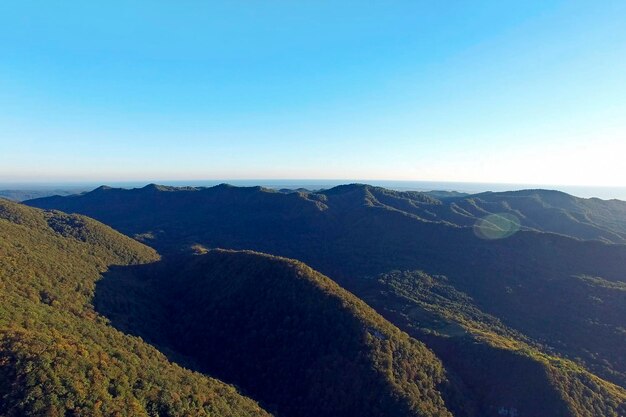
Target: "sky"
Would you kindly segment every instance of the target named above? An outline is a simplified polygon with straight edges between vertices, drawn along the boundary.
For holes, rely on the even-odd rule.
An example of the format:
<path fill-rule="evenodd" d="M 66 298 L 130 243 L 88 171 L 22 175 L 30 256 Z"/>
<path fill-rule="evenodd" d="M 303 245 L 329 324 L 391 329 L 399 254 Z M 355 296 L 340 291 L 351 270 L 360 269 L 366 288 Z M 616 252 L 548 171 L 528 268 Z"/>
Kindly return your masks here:
<path fill-rule="evenodd" d="M 0 182 L 101 181 L 231 179 L 361 179 L 581 185 L 626 186 L 626 1 L 479 1 L 191 1 L 20 1 L 0 2 Z"/>

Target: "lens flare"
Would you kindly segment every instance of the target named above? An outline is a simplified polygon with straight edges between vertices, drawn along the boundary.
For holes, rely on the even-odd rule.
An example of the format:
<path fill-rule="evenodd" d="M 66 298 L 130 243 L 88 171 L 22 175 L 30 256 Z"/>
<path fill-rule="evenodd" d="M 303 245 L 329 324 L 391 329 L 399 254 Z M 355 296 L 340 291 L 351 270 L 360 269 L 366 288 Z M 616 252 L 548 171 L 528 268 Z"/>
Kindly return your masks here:
<path fill-rule="evenodd" d="M 494 214 L 491 214 L 477 221 L 474 226 L 474 232 L 476 236 L 482 239 L 491 240 L 506 238 L 516 233 L 521 228 L 520 220 L 515 215 L 508 213 L 498 213 Z"/>

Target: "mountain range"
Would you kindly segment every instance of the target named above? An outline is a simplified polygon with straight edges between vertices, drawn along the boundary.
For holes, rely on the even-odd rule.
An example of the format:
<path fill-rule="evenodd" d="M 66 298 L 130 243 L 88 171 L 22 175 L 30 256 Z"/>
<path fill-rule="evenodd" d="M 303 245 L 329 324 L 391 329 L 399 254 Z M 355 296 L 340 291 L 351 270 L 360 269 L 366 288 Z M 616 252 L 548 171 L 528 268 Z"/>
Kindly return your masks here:
<path fill-rule="evenodd" d="M 32 199 L 20 204 L 0 200 L 1 268 L 3 306 L 0 369 L 0 415 L 182 415 L 375 416 L 626 416 L 626 202 L 581 198 L 555 191 L 541 190 L 474 194 L 402 192 L 356 183 L 323 190 L 273 190 L 260 187 L 169 187 L 152 184 L 140 189 L 117 189 L 103 186 L 85 194 Z M 56 360 L 83 351 L 78 362 Z M 50 344 L 49 353 L 40 354 L 40 345 Z"/>

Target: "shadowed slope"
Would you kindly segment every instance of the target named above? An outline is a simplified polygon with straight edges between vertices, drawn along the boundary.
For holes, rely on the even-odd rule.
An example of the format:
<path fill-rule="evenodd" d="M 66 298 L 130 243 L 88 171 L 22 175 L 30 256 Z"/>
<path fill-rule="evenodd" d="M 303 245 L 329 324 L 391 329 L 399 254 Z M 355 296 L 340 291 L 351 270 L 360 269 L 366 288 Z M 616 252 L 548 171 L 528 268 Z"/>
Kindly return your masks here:
<path fill-rule="evenodd" d="M 107 325 L 105 320 L 94 311 L 91 303 L 96 281 L 109 265 L 126 265 L 158 261 L 158 256 L 153 250 L 91 219 L 54 212 L 46 212 L 0 199 L 0 416 L 181 416 L 185 415 L 240 416 L 267 416 L 257 404 L 237 393 L 234 388 L 216 380 L 183 369 L 168 362 L 162 354 L 138 338 L 127 336 Z"/>
<path fill-rule="evenodd" d="M 438 390 L 445 378 L 440 362 L 429 350 L 394 327 L 361 301 L 326 277 L 297 261 L 250 252 L 211 251 L 204 255 L 195 256 L 146 267 L 120 268 L 111 272 L 102 283 L 98 291 L 97 306 L 119 326 L 133 331 L 178 355 L 182 355 L 199 369 L 236 384 L 279 416 L 450 416 Z M 153 311 L 163 311 L 165 316 L 153 316 Z M 138 318 L 129 322 L 128 317 Z"/>
<path fill-rule="evenodd" d="M 244 206 L 254 202 L 262 207 L 280 210 L 284 202 L 313 201 L 318 208 L 324 210 L 326 198 L 342 196 L 334 199 L 333 205 L 346 207 L 363 202 L 371 206 L 382 207 L 409 213 L 426 221 L 442 222 L 463 226 L 472 226 L 480 219 L 490 214 L 508 213 L 517 216 L 523 229 L 557 233 L 581 239 L 593 239 L 616 243 L 626 243 L 626 202 L 617 200 L 588 199 L 575 197 L 558 191 L 544 190 L 528 190 L 457 196 L 453 193 L 445 194 L 436 199 L 437 193 L 403 192 L 360 184 L 343 185 L 321 192 L 300 191 L 285 193 L 257 187 L 233 187 L 225 184 L 210 188 L 170 187 L 151 184 L 143 188 L 130 190 L 101 187 L 91 192 L 73 196 L 55 196 L 27 200 L 27 204 L 43 208 L 54 208 L 68 212 L 79 212 L 124 229 L 132 226 L 124 221 L 123 209 L 130 209 L 151 200 L 158 212 L 168 208 L 191 209 L 192 214 L 198 208 L 218 203 L 240 204 Z M 164 220 L 162 216 L 155 215 L 151 221 Z M 302 210 L 306 205 L 293 206 Z M 103 203 L 113 204 L 106 208 Z M 216 198 L 223 199 L 220 203 Z"/>

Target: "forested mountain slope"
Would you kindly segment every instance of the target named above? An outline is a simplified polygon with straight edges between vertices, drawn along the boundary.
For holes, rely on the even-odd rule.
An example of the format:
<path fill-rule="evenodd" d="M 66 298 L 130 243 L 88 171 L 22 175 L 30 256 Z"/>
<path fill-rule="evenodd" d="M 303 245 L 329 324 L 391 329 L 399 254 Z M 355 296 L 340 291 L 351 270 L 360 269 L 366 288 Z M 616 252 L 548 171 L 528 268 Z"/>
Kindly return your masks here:
<path fill-rule="evenodd" d="M 413 415 L 419 409 L 421 415 L 446 415 L 442 403 L 457 417 L 498 416 L 503 408 L 520 416 L 547 417 L 557 416 L 594 417 L 598 415 L 617 417 L 626 412 L 626 391 L 599 379 L 574 363 L 542 352 L 524 336 L 508 328 L 495 318 L 481 312 L 467 296 L 453 289 L 443 277 L 430 277 L 421 272 L 391 273 L 367 281 L 361 289 L 364 299 L 416 338 L 422 340 L 438 354 L 438 359 L 420 343 L 409 339 L 359 300 L 325 277 L 298 262 L 257 253 L 213 250 L 199 256 L 181 256 L 155 264 L 115 268 L 99 283 L 95 306 L 117 326 L 150 341 L 172 355 L 186 358 L 190 365 L 237 384 L 277 415 Z"/>
<path fill-rule="evenodd" d="M 219 381 L 184 369 L 171 363 L 158 351 L 138 338 L 126 335 L 110 326 L 104 318 L 95 312 L 91 303 L 97 280 L 110 265 L 127 265 L 154 262 L 160 258 L 153 250 L 89 218 L 56 212 L 46 212 L 0 199 L 0 416 L 12 416 L 264 416 L 268 415 L 255 402 L 238 394 L 234 388 Z"/>
<path fill-rule="evenodd" d="M 123 221 L 120 215 L 124 208 L 132 208 L 147 201 L 158 204 L 157 212 L 145 221 L 168 220 L 162 216 L 168 211 L 172 216 L 177 208 L 197 207 L 192 212 L 206 205 L 248 204 L 255 203 L 264 209 L 280 209 L 286 201 L 302 209 L 307 205 L 297 204 L 299 199 L 316 202 L 317 208 L 324 209 L 326 200 L 329 196 L 352 195 L 352 202 L 358 204 L 365 203 L 370 205 L 409 213 L 426 221 L 449 223 L 459 226 L 473 226 L 482 219 L 491 215 L 513 216 L 521 229 L 556 233 L 585 240 L 600 240 L 613 243 L 626 243 L 626 202 L 617 200 L 586 199 L 572 196 L 562 192 L 547 190 L 527 190 L 507 192 L 490 192 L 471 195 L 452 193 L 397 191 L 360 184 L 345 185 L 317 192 L 300 189 L 289 192 L 285 190 L 279 192 L 259 187 L 235 187 L 224 184 L 216 187 L 171 187 L 152 184 L 140 189 L 116 189 L 104 186 L 91 192 L 70 196 L 54 196 L 27 200 L 26 204 L 44 208 L 56 208 L 68 212 L 87 211 L 93 216 L 121 226 Z M 101 204 L 115 202 L 111 211 Z M 264 192 L 264 197 L 254 196 L 254 192 Z"/>
<path fill-rule="evenodd" d="M 443 199 L 444 204 L 452 211 L 467 216 L 470 222 L 489 213 L 506 213 L 514 215 L 519 220 L 522 227 L 535 230 L 552 232 L 571 236 L 583 239 L 597 239 L 615 243 L 626 243 L 626 202 L 617 200 L 603 200 L 595 198 L 587 199 L 575 197 L 559 191 L 539 190 L 525 190 L 511 192 L 483 193 L 461 198 Z M 467 222 L 459 222 L 459 224 L 470 224 Z"/>
<path fill-rule="evenodd" d="M 111 271 L 99 285 L 96 307 L 119 327 L 135 333 L 174 354 L 187 358 L 194 367 L 238 386 L 278 416 L 450 416 L 440 390 L 447 392 L 453 389 L 435 355 L 422 344 L 397 329 L 360 300 L 326 277 L 299 262 L 257 253 L 214 250 L 199 256 L 189 256 L 145 266 L 118 268 Z"/>
<path fill-rule="evenodd" d="M 505 233 L 506 238 L 489 240 L 476 233 L 473 219 L 479 214 L 448 214 L 451 202 L 420 193 L 403 193 L 362 185 L 347 185 L 316 193 L 277 193 L 257 187 L 241 188 L 224 185 L 206 189 L 151 186 L 136 190 L 98 189 L 82 196 L 36 200 L 28 203 L 91 215 L 168 253 L 177 253 L 196 244 L 212 247 L 256 250 L 301 260 L 332 278 L 382 311 L 386 305 L 376 303 L 376 299 L 385 300 L 389 290 L 387 285 L 372 278 L 395 270 L 408 271 L 421 270 L 432 276 L 447 276 L 447 286 L 469 298 L 478 311 L 501 322 L 503 326 L 519 336 L 515 337 L 539 352 L 555 358 L 561 356 L 604 379 L 626 387 L 626 317 L 625 313 L 626 246 L 593 240 L 585 241 L 558 234 L 523 229 L 515 233 Z M 392 314 L 388 318 L 408 331 L 407 323 Z M 469 197 L 453 200 L 460 208 Z M 524 350 L 513 342 L 510 351 Z M 416 334 L 434 348 L 436 343 Z M 505 359 L 515 362 L 517 358 L 504 355 Z M 445 367 L 450 359 L 442 356 Z M 610 212 L 618 218 L 619 209 Z M 620 235 L 617 226 L 610 231 Z M 459 324 L 457 316 L 450 321 Z M 592 239 L 600 239 L 599 232 Z"/>
<path fill-rule="evenodd" d="M 626 414 L 626 391 L 598 378 L 574 362 L 564 359 L 532 339 L 508 327 L 495 317 L 481 311 L 472 298 L 454 288 L 446 277 L 428 275 L 420 271 L 391 271 L 367 282 L 361 291 L 363 299 L 412 336 L 426 343 L 441 359 L 448 373 L 464 382 L 464 397 L 473 399 L 477 416 L 501 415 L 504 411 L 521 416 L 570 415 L 580 417 L 621 416 Z"/>

